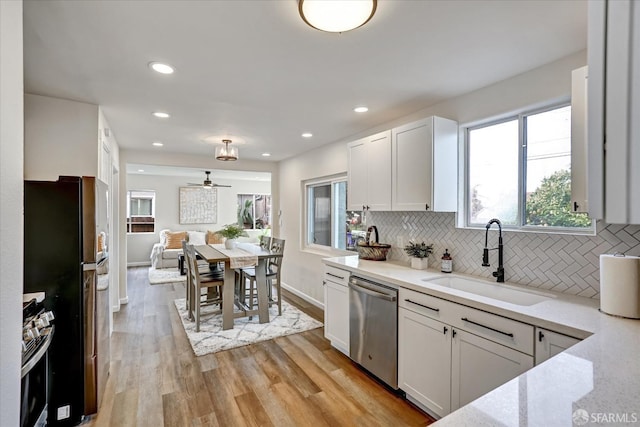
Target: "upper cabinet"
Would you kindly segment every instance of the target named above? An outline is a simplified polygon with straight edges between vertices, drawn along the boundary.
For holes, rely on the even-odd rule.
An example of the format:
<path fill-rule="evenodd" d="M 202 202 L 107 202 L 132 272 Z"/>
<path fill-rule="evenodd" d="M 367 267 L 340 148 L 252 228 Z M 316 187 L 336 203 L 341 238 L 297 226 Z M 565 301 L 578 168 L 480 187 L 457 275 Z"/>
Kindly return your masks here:
<path fill-rule="evenodd" d="M 348 188 L 347 195 L 348 199 L 347 210 L 368 210 L 387 211 L 391 209 L 391 131 L 386 131 L 352 142 L 348 144 Z"/>
<path fill-rule="evenodd" d="M 587 155 L 588 151 L 587 140 L 587 87 L 588 67 L 586 66 L 572 71 L 571 108 L 571 210 L 574 212 L 589 212 L 588 201 L 588 192 L 587 188 L 588 172 Z"/>
<path fill-rule="evenodd" d="M 588 31 L 588 64 L 589 68 L 588 91 L 588 182 L 589 213 L 592 217 L 616 224 L 640 224 L 640 122 L 636 119 L 640 111 L 640 61 L 640 36 L 632 30 L 640 27 L 640 3 L 631 1 L 612 1 L 603 0 L 589 2 Z"/>
<path fill-rule="evenodd" d="M 457 167 L 458 127 L 457 122 L 439 117 L 430 117 L 392 129 L 392 151 L 391 155 L 392 187 L 391 192 L 392 210 L 401 211 L 431 211 L 454 212 L 457 207 Z"/>
<path fill-rule="evenodd" d="M 348 210 L 405 211 L 432 211 L 455 212 L 457 205 L 457 169 L 458 127 L 456 121 L 435 117 L 429 117 L 348 144 Z"/>

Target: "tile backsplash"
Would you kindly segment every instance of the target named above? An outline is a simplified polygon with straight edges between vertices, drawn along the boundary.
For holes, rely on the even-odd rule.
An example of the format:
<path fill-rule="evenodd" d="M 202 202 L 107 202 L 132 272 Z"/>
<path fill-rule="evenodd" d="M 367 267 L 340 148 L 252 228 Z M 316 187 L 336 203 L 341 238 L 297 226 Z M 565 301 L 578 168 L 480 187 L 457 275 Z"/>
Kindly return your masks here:
<path fill-rule="evenodd" d="M 596 236 L 589 236 L 503 231 L 504 261 L 506 281 L 534 287 L 593 298 L 599 298 L 599 254 L 622 252 L 640 257 L 640 225 L 613 225 L 597 221 Z M 485 231 L 455 228 L 455 213 L 413 212 L 368 212 L 367 224 L 376 226 L 379 232 L 380 242 L 392 244 L 389 259 L 409 262 L 409 257 L 403 252 L 403 247 L 410 240 L 434 245 L 434 253 L 429 256 L 429 265 L 439 268 L 442 255 L 446 247 L 453 257 L 453 271 L 490 278 L 497 265 L 497 251 L 490 251 L 490 267 L 481 267 L 484 244 Z M 497 247 L 498 235 L 495 225 L 489 232 L 489 247 Z"/>

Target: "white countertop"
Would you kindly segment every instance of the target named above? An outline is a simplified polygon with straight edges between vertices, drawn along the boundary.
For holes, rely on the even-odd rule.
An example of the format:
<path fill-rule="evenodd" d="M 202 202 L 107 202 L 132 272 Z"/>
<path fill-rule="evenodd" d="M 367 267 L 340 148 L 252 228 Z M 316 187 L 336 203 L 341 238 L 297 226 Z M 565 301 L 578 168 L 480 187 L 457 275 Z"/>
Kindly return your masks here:
<path fill-rule="evenodd" d="M 598 300 L 547 291 L 541 292 L 555 297 L 531 306 L 516 305 L 426 282 L 421 279 L 446 275 L 436 270 L 416 270 L 400 263 L 361 260 L 356 255 L 323 259 L 324 263 L 391 284 L 432 295 L 579 338 L 583 341 L 472 402 L 438 421 L 436 426 L 546 426 L 605 425 L 640 425 L 640 320 L 624 319 L 600 313 Z M 573 423 L 574 414 L 588 416 L 584 424 Z M 535 288 L 508 284 L 529 291 L 538 292 Z"/>

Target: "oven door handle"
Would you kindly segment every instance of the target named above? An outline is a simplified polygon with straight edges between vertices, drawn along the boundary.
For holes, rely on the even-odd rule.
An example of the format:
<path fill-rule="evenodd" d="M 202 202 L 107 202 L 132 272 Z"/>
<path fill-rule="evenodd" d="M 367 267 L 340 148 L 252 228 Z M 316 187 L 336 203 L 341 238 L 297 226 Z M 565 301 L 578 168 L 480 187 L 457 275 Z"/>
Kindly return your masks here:
<path fill-rule="evenodd" d="M 364 293 L 371 296 L 389 301 L 393 302 L 396 301 L 396 297 L 394 296 L 379 292 L 377 290 L 357 284 L 353 282 L 350 282 L 349 285 L 354 291 Z"/>

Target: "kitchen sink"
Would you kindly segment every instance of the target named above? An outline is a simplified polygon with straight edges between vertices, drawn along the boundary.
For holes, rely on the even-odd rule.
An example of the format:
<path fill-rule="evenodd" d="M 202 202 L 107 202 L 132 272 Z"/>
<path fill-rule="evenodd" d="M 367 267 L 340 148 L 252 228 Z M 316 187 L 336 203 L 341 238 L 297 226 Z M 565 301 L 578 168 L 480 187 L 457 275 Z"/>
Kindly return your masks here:
<path fill-rule="evenodd" d="M 555 298 L 555 296 L 535 291 L 524 290 L 507 285 L 453 276 L 444 276 L 435 278 L 423 279 L 423 281 L 449 288 L 458 290 L 470 293 L 521 306 L 529 306 Z"/>

